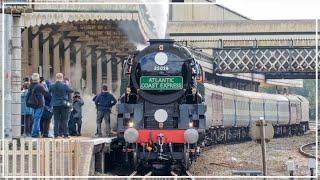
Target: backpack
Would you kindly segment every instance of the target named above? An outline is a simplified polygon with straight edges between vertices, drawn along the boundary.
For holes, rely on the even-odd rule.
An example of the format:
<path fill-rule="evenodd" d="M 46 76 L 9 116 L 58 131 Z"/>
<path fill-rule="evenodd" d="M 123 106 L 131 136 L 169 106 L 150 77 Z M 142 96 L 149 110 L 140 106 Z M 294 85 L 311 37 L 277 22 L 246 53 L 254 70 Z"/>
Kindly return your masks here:
<path fill-rule="evenodd" d="M 26 105 L 27 107 L 36 108 L 40 107 L 42 105 L 40 101 L 36 96 L 35 92 L 36 86 L 31 90 L 33 91 L 28 91 L 26 98 Z"/>

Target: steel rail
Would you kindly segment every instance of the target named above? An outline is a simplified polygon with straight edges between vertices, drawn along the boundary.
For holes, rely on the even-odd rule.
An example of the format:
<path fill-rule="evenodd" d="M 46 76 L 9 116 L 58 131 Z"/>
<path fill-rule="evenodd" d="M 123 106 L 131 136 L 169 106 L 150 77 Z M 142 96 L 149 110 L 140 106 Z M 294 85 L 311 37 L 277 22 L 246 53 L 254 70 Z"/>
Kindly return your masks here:
<path fill-rule="evenodd" d="M 306 153 L 306 148 L 310 148 L 311 146 L 311 150 L 313 146 L 316 146 L 316 143 L 314 142 L 312 143 L 310 143 L 302 145 L 299 149 L 300 154 L 301 154 L 307 157 L 312 158 L 316 158 L 315 154 L 314 154 L 307 152 Z M 318 159 L 320 159 L 319 156 Z"/>

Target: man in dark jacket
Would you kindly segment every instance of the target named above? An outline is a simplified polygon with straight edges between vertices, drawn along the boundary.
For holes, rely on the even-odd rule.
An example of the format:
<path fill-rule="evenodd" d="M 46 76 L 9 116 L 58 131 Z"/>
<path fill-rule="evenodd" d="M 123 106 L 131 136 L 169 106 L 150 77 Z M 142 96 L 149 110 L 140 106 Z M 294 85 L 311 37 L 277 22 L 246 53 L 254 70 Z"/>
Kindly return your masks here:
<path fill-rule="evenodd" d="M 106 132 L 107 136 L 110 136 L 111 134 L 110 121 L 110 115 L 112 106 L 114 106 L 117 102 L 114 96 L 108 92 L 108 87 L 107 85 L 103 85 L 102 88 L 102 92 L 95 98 L 94 99 L 97 110 L 97 128 L 96 137 L 102 137 L 101 127 L 102 119 L 106 120 L 105 121 L 106 127 Z"/>
<path fill-rule="evenodd" d="M 54 126 L 54 137 L 57 138 L 61 136 L 65 137 L 63 138 L 68 138 L 68 112 L 71 106 L 71 105 L 68 100 L 69 94 L 73 92 L 73 91 L 68 85 L 63 82 L 63 74 L 61 73 L 57 73 L 56 76 L 56 82 L 50 86 L 50 91 L 52 95 L 51 104 L 53 106 Z M 59 130 L 62 129 L 62 132 Z"/>
<path fill-rule="evenodd" d="M 44 94 L 49 91 L 40 83 L 40 77 L 38 73 L 33 73 L 31 79 L 32 83 L 30 85 L 26 99 L 26 102 L 27 106 L 32 108 L 33 110 L 33 122 L 31 136 L 36 138 L 39 137 L 40 127 L 40 122 L 42 115 L 44 107 Z"/>
<path fill-rule="evenodd" d="M 45 102 L 44 110 L 41 118 L 40 129 L 41 133 L 43 137 L 48 138 L 49 136 L 49 131 L 51 120 L 53 113 L 52 114 L 51 97 L 52 99 L 51 93 L 48 92 L 44 94 L 44 98 Z M 50 87 L 51 83 L 49 80 L 44 80 L 44 79 L 40 77 L 40 81 L 44 86 L 49 87 Z"/>
<path fill-rule="evenodd" d="M 74 94 L 73 99 L 73 105 L 70 117 L 69 124 L 69 134 L 72 136 L 81 136 L 81 132 L 82 118 L 82 110 L 81 106 L 85 105 L 81 97 L 79 92 L 77 90 Z"/>

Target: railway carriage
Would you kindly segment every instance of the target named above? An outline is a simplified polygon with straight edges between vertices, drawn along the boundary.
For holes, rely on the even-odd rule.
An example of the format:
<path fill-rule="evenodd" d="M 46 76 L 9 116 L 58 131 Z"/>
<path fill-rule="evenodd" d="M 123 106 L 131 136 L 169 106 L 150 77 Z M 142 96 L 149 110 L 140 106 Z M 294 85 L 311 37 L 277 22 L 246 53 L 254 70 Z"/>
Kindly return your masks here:
<path fill-rule="evenodd" d="M 274 127 L 276 137 L 292 135 L 298 135 L 302 134 L 308 130 L 308 126 L 309 116 L 308 111 L 309 107 L 309 103 L 307 99 L 301 96 L 295 95 L 280 95 L 254 92 L 232 89 L 205 83 L 206 100 L 208 108 L 207 114 L 207 118 L 212 119 L 212 124 L 207 124 L 208 131 L 206 140 L 207 140 L 206 144 L 210 144 L 220 142 L 227 142 L 239 140 L 244 140 L 248 138 L 249 127 L 251 123 L 253 123 L 263 117 L 266 121 L 270 121 Z"/>

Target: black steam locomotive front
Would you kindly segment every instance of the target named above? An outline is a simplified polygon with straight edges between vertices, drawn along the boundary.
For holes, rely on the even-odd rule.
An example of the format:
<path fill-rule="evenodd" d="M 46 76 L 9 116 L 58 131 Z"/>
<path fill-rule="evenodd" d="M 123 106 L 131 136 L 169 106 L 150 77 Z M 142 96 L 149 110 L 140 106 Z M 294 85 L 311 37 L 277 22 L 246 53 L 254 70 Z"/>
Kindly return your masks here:
<path fill-rule="evenodd" d="M 205 107 L 203 97 L 202 71 L 200 66 L 185 47 L 175 45 L 173 40 L 151 40 L 150 45 L 143 50 L 129 57 L 127 61 L 124 63 L 121 87 L 121 99 L 118 105 L 118 128 L 119 134 L 123 134 L 124 139 L 127 145 L 125 152 L 132 147 L 134 160 L 138 165 L 141 160 L 146 160 L 146 156 L 145 151 L 149 154 L 147 159 L 148 163 L 153 162 L 179 160 L 189 163 L 189 154 L 196 151 L 199 135 L 205 130 Z"/>

